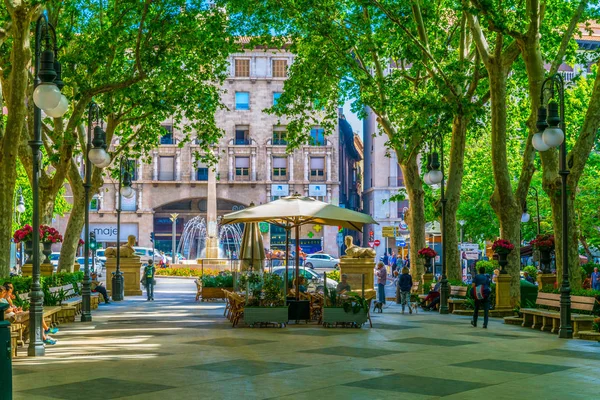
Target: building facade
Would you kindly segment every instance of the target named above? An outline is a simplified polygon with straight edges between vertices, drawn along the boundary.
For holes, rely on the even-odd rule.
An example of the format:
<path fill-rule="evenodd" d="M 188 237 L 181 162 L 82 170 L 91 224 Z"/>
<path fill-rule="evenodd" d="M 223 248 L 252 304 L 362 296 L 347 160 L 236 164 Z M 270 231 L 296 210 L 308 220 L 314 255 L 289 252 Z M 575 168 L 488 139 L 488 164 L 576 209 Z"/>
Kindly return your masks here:
<path fill-rule="evenodd" d="M 217 124 L 225 133 L 213 150 L 219 161 L 215 167 L 217 198 L 217 212 L 219 216 L 247 207 L 252 203 L 261 204 L 281 197 L 298 193 L 338 205 L 339 200 L 338 154 L 338 131 L 326 136 L 322 127 L 314 126 L 311 130 L 309 143 L 290 153 L 286 152 L 286 127 L 278 117 L 262 112 L 274 104 L 282 92 L 288 69 L 293 62 L 294 55 L 284 50 L 261 50 L 231 54 L 229 77 L 224 81 L 222 101 L 228 109 L 217 112 Z M 156 249 L 171 251 L 172 229 L 171 214 L 177 214 L 176 235 L 178 244 L 186 224 L 191 218 L 206 216 L 208 176 L 213 170 L 193 157 L 201 149 L 193 142 L 179 145 L 184 135 L 168 120 L 162 124 L 165 131 L 160 146 L 152 151 L 149 165 L 141 159 L 129 161 L 135 193 L 131 199 L 122 198 L 121 227 L 121 241 L 131 234 L 137 235 L 139 246 L 152 247 L 150 232 L 154 232 Z M 116 210 L 119 198 L 116 181 L 107 176 L 103 187 L 92 199 L 90 217 L 91 231 L 95 232 L 99 243 L 105 246 L 116 243 Z M 338 228 L 307 225 L 301 229 L 301 246 L 306 253 L 322 250 L 337 255 L 336 234 Z M 271 226 L 264 234 L 265 247 L 284 249 L 284 229 Z M 64 219 L 58 226 L 67 225 Z"/>

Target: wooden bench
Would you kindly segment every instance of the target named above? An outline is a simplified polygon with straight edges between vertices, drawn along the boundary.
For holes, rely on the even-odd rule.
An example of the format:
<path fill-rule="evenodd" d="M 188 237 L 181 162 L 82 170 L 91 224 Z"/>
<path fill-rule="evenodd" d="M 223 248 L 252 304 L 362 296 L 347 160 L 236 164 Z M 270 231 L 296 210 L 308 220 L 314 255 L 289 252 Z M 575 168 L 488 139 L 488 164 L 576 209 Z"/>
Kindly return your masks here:
<path fill-rule="evenodd" d="M 467 293 L 469 288 L 465 286 L 451 286 L 450 295 L 448 302 L 449 312 L 452 313 L 456 310 L 462 309 L 464 302 L 465 304 Z"/>
<path fill-rule="evenodd" d="M 533 329 L 539 329 L 543 331 L 549 331 L 557 334 L 560 326 L 560 311 L 541 308 L 524 308 L 520 310 L 523 315 L 523 321 L 522 326 L 526 327 L 529 326 Z M 572 313 L 571 316 L 574 337 L 578 337 L 581 330 L 590 330 L 592 327 L 594 316 L 590 315 Z M 576 296 L 571 296 L 571 310 L 587 311 L 593 312 L 596 300 L 592 297 Z M 560 310 L 560 294 L 545 293 L 539 292 L 535 305 L 554 308 Z"/>

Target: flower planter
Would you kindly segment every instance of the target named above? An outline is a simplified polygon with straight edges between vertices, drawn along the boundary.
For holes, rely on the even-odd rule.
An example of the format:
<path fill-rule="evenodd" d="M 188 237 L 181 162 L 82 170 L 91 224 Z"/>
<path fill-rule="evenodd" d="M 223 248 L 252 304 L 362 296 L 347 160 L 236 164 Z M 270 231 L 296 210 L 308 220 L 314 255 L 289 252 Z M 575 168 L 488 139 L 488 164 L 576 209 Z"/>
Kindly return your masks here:
<path fill-rule="evenodd" d="M 539 249 L 540 255 L 540 261 L 542 268 L 541 268 L 543 273 L 545 274 L 549 274 L 550 272 L 550 266 L 552 257 L 551 256 L 551 251 L 549 250 L 545 250 Z"/>
<path fill-rule="evenodd" d="M 42 260 L 42 264 L 51 264 L 50 256 L 52 253 L 52 243 L 48 242 L 44 242 L 43 244 L 43 248 L 42 253 L 43 253 L 45 257 L 43 261 Z"/>
<path fill-rule="evenodd" d="M 25 241 L 24 244 L 24 251 L 26 256 L 26 260 L 24 264 L 32 264 L 33 260 L 32 256 L 33 252 L 33 242 L 31 241 Z"/>
<path fill-rule="evenodd" d="M 225 288 L 209 287 L 203 287 L 202 290 L 202 301 L 206 300 L 207 299 L 223 299 L 226 297 L 223 291 L 223 290 L 232 291 L 234 291 L 232 287 Z"/>
<path fill-rule="evenodd" d="M 508 260 L 507 260 L 509 252 L 497 252 L 498 258 L 498 263 L 501 267 L 500 274 L 507 274 L 506 266 L 508 265 Z"/>
<path fill-rule="evenodd" d="M 351 312 L 346 312 L 343 308 L 339 307 L 323 307 L 323 326 L 328 327 L 340 323 L 348 324 L 352 324 L 359 329 L 368 319 L 367 312 L 363 309 L 356 313 Z"/>
<path fill-rule="evenodd" d="M 274 323 L 279 325 L 279 327 L 283 327 L 287 325 L 288 319 L 288 306 L 283 306 L 281 307 L 244 307 L 244 322 L 252 327 L 256 324 L 263 323 Z"/>

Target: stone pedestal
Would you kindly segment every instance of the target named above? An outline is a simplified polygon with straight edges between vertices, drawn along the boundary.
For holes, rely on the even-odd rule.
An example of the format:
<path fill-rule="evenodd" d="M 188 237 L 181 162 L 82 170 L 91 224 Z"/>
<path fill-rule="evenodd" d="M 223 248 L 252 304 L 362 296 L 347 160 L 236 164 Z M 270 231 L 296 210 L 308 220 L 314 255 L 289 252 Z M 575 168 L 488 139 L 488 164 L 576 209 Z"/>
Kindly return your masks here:
<path fill-rule="evenodd" d="M 40 267 L 40 272 L 41 276 L 50 276 L 53 274 L 54 270 L 54 266 L 51 264 L 41 264 Z M 32 276 L 32 272 L 33 264 L 25 264 L 21 267 L 22 275 L 25 276 Z"/>
<path fill-rule="evenodd" d="M 83 271 L 83 269 L 84 269 L 82 265 L 81 265 L 77 262 L 75 262 L 73 266 L 73 272 L 79 272 L 80 270 Z"/>
<path fill-rule="evenodd" d="M 513 315 L 513 308 L 511 304 L 510 297 L 510 290 L 511 276 L 507 274 L 501 274 L 497 276 L 496 291 L 496 297 L 495 312 L 499 314 Z"/>
<path fill-rule="evenodd" d="M 340 274 L 347 274 L 348 278 L 347 281 L 350 286 L 352 291 L 362 295 L 362 289 L 363 281 L 361 277 L 364 275 L 364 280 L 365 298 L 370 298 L 375 294 L 374 285 L 374 276 L 375 260 L 370 258 L 350 258 L 346 256 L 342 256 L 340 259 Z"/>
<path fill-rule="evenodd" d="M 537 274 L 537 278 L 536 279 L 538 283 L 538 286 L 540 290 L 544 287 L 546 286 L 550 286 L 553 288 L 557 278 L 555 274 Z"/>
<path fill-rule="evenodd" d="M 120 258 L 120 269 L 123 275 L 124 281 L 124 292 L 125 296 L 131 296 L 142 295 L 140 280 L 141 278 L 140 272 L 141 268 L 141 263 L 140 259 L 136 257 L 137 258 Z M 112 292 L 112 273 L 116 271 L 116 258 L 108 258 L 105 265 L 106 269 L 106 286 L 108 291 Z"/>
<path fill-rule="evenodd" d="M 427 283 L 433 284 L 434 275 L 431 273 L 426 273 L 422 275 L 422 278 L 420 288 L 419 287 L 420 292 L 424 294 L 424 285 Z"/>

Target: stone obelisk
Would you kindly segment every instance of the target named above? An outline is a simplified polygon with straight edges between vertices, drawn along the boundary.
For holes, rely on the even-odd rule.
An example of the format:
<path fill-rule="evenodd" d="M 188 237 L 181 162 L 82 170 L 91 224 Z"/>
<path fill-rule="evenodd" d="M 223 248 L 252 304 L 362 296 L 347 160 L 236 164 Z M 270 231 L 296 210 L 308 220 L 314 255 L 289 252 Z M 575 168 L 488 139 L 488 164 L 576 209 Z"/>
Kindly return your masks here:
<path fill-rule="evenodd" d="M 211 168 L 209 168 L 208 181 L 207 206 L 207 215 L 206 222 L 207 230 L 206 247 L 205 258 L 210 259 L 214 259 L 219 258 L 217 219 L 217 208 L 216 185 L 216 176 L 215 171 Z"/>

